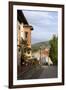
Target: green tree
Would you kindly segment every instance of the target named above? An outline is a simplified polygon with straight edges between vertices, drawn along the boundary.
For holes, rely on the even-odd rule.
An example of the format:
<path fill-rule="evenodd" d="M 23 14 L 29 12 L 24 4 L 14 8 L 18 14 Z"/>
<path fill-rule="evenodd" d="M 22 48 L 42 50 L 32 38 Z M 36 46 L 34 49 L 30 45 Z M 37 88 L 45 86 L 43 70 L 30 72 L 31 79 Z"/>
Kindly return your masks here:
<path fill-rule="evenodd" d="M 50 51 L 49 55 L 51 59 L 53 62 L 53 64 L 57 65 L 58 61 L 58 37 L 55 35 L 53 35 L 53 38 L 49 41 L 50 45 Z"/>

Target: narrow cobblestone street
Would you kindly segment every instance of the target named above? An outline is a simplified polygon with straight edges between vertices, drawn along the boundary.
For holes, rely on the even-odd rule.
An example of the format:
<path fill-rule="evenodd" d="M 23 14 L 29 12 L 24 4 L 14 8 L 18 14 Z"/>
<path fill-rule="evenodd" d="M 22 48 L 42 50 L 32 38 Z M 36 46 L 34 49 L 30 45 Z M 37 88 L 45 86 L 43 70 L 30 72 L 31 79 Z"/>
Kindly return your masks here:
<path fill-rule="evenodd" d="M 25 79 L 36 79 L 49 78 L 56 78 L 57 76 L 57 66 L 50 66 L 42 65 L 41 67 L 39 66 L 34 66 L 25 72 L 25 73 L 18 75 L 18 80 Z"/>

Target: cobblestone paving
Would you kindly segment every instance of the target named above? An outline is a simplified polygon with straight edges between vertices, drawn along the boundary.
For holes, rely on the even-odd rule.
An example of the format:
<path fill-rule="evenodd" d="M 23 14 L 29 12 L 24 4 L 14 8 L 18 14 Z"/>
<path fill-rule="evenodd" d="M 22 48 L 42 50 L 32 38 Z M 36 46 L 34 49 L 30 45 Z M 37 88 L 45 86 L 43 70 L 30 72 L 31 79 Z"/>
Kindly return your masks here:
<path fill-rule="evenodd" d="M 18 80 L 25 79 L 36 79 L 49 78 L 56 78 L 57 76 L 57 66 L 46 66 L 42 65 L 44 66 L 39 67 L 41 66 L 34 66 L 31 68 L 26 72 L 25 73 L 18 76 Z"/>

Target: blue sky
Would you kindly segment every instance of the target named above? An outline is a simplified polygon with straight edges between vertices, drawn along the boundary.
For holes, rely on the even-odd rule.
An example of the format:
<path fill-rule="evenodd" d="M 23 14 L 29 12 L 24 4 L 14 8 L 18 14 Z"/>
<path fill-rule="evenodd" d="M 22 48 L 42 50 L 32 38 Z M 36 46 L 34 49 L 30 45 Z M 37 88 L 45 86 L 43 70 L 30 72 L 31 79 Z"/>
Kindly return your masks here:
<path fill-rule="evenodd" d="M 44 41 L 47 41 L 51 39 L 53 35 L 54 34 L 58 35 L 58 12 L 54 11 L 56 12 L 51 11 L 53 12 L 49 11 L 39 11 L 31 10 L 33 11 L 27 10 L 23 10 L 23 12 L 29 24 L 32 25 L 34 30 L 32 31 L 31 36 L 31 42 L 32 44 Z"/>

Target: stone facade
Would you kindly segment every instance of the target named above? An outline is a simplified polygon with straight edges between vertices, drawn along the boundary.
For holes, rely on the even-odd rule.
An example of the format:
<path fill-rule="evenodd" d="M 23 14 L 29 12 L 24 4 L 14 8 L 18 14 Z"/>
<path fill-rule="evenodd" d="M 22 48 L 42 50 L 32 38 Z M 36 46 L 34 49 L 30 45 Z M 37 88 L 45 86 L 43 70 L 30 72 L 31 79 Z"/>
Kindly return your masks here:
<path fill-rule="evenodd" d="M 25 24 L 21 23 L 21 25 L 18 21 L 17 24 L 17 44 L 18 52 L 20 52 L 21 46 L 23 44 L 20 44 L 24 41 L 27 41 L 25 42 L 27 43 L 23 45 L 27 47 L 24 47 L 28 49 L 23 51 L 25 52 L 23 52 L 25 55 L 26 56 L 29 58 L 31 58 L 32 54 L 31 49 L 31 34 L 32 26 Z M 22 41 L 20 40 L 24 40 L 23 41 Z"/>
<path fill-rule="evenodd" d="M 44 48 L 41 53 L 42 60 L 40 60 L 44 63 L 48 63 L 48 65 L 53 64 L 53 63 L 50 58 L 49 55 L 50 49 L 48 48 Z"/>

